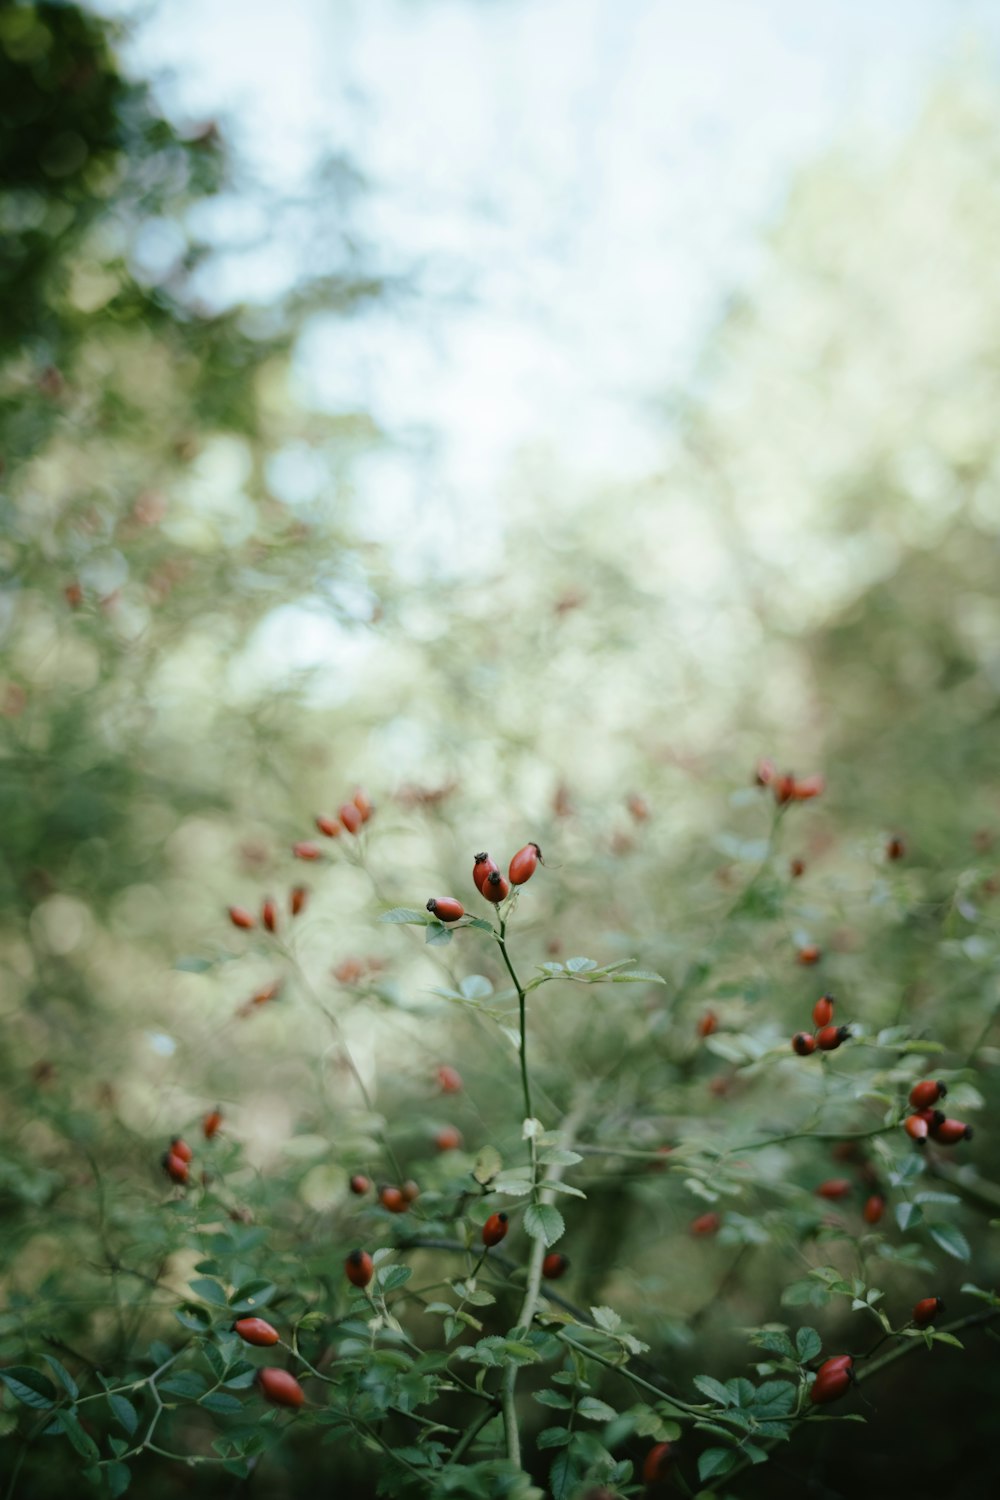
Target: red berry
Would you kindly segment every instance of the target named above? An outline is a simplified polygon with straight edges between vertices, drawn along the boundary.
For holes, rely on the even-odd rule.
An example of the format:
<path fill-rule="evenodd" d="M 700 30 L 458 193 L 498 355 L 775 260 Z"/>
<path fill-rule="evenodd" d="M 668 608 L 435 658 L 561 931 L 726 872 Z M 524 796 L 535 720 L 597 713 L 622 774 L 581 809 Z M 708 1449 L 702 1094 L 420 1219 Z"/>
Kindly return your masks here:
<path fill-rule="evenodd" d="M 810 1391 L 810 1401 L 815 1404 L 824 1404 L 838 1399 L 846 1393 L 852 1381 L 853 1360 L 851 1356 L 841 1355 L 827 1360 L 818 1369 L 815 1381 Z"/>
<path fill-rule="evenodd" d="M 911 1115 L 904 1122 L 904 1130 L 917 1145 L 924 1145 L 928 1137 L 929 1131 L 929 1122 L 920 1115 Z"/>
<path fill-rule="evenodd" d="M 917 1110 L 928 1109 L 947 1095 L 947 1088 L 943 1082 L 926 1079 L 915 1083 L 909 1094 L 909 1102 Z"/>
<path fill-rule="evenodd" d="M 458 1149 L 462 1146 L 462 1134 L 453 1124 L 440 1128 L 434 1138 L 435 1147 L 441 1152 Z"/>
<path fill-rule="evenodd" d="M 783 806 L 792 800 L 795 783 L 793 775 L 789 773 L 773 776 L 770 783 L 773 787 L 775 799 L 779 806 Z"/>
<path fill-rule="evenodd" d="M 269 898 L 263 902 L 261 916 L 262 924 L 269 933 L 275 933 L 277 929 L 277 906 L 273 899 Z"/>
<path fill-rule="evenodd" d="M 953 1145 L 965 1140 L 972 1140 L 972 1128 L 957 1119 L 946 1119 L 932 1121 L 930 1128 L 930 1134 L 935 1141 L 944 1145 Z"/>
<path fill-rule="evenodd" d="M 497 905 L 506 898 L 509 892 L 508 882 L 501 876 L 498 870 L 493 870 L 486 875 L 480 888 L 483 898 Z"/>
<path fill-rule="evenodd" d="M 316 815 L 314 821 L 318 831 L 328 838 L 335 838 L 339 836 L 341 832 L 341 826 L 338 820 L 328 815 Z"/>
<path fill-rule="evenodd" d="M 511 885 L 520 885 L 526 882 L 533 874 L 539 862 L 543 862 L 539 846 L 534 843 L 530 843 L 515 854 L 511 860 L 509 868 L 509 880 Z"/>
<path fill-rule="evenodd" d="M 301 886 L 295 886 L 290 893 L 290 910 L 293 918 L 301 914 L 307 903 L 309 892 L 307 887 Z"/>
<path fill-rule="evenodd" d="M 797 954 L 797 961 L 804 966 L 812 966 L 819 962 L 822 956 L 821 949 L 816 945 L 812 944 L 808 944 L 798 949 Z"/>
<path fill-rule="evenodd" d="M 799 879 L 805 872 L 806 866 L 804 861 L 800 858 L 796 857 L 791 860 L 789 866 L 789 873 L 792 879 Z"/>
<path fill-rule="evenodd" d="M 944 1310 L 944 1303 L 940 1297 L 929 1297 L 920 1300 L 915 1304 L 912 1314 L 913 1321 L 917 1327 L 923 1328 L 935 1322 L 937 1318 Z"/>
<path fill-rule="evenodd" d="M 851 1034 L 850 1027 L 845 1025 L 839 1027 L 829 1025 L 824 1027 L 817 1033 L 816 1042 L 820 1049 L 825 1051 L 836 1050 Z"/>
<path fill-rule="evenodd" d="M 875 1225 L 882 1219 L 886 1205 L 885 1200 L 880 1194 L 873 1194 L 867 1200 L 863 1209 L 863 1218 L 868 1224 Z"/>
<path fill-rule="evenodd" d="M 358 833 L 364 820 L 358 808 L 352 803 L 346 803 L 338 809 L 338 815 L 342 824 L 347 831 L 353 835 Z"/>
<path fill-rule="evenodd" d="M 349 1187 L 351 1192 L 358 1196 L 363 1196 L 369 1191 L 371 1184 L 369 1178 L 362 1174 L 355 1174 L 350 1179 Z"/>
<path fill-rule="evenodd" d="M 163 1155 L 161 1162 L 163 1169 L 173 1182 L 180 1184 L 187 1184 L 189 1177 L 189 1169 L 187 1161 L 168 1150 Z"/>
<path fill-rule="evenodd" d="M 713 1034 L 717 1030 L 718 1022 L 715 1012 L 711 1010 L 707 1010 L 700 1018 L 697 1024 L 697 1032 L 700 1037 L 705 1038 Z"/>
<path fill-rule="evenodd" d="M 904 858 L 906 851 L 906 847 L 902 838 L 898 836 L 893 836 L 888 841 L 886 847 L 886 856 L 888 860 L 894 862 Z"/>
<path fill-rule="evenodd" d="M 257 1380 L 262 1393 L 266 1399 L 274 1405 L 296 1408 L 303 1406 L 305 1398 L 303 1390 L 293 1375 L 284 1369 L 266 1366 L 258 1371 Z"/>
<path fill-rule="evenodd" d="M 365 1288 L 372 1279 L 374 1272 L 372 1257 L 366 1252 L 359 1249 L 353 1249 L 348 1255 L 344 1264 L 345 1273 L 349 1281 L 358 1288 Z"/>
<path fill-rule="evenodd" d="M 850 1195 L 852 1185 L 848 1179 L 830 1179 L 819 1185 L 815 1190 L 817 1195 L 829 1200 L 838 1200 Z"/>
<path fill-rule="evenodd" d="M 171 1140 L 169 1151 L 174 1155 L 186 1163 L 190 1163 L 193 1157 L 193 1152 L 190 1146 L 180 1137 L 176 1137 Z"/>
<path fill-rule="evenodd" d="M 672 1464 L 672 1450 L 670 1442 L 660 1442 L 650 1449 L 645 1458 L 642 1473 L 643 1480 L 647 1484 L 655 1484 L 667 1478 Z"/>
<path fill-rule="evenodd" d="M 450 1065 L 444 1064 L 437 1068 L 437 1079 L 442 1092 L 447 1093 L 457 1093 L 463 1090 L 463 1082 L 461 1076 L 455 1068 Z"/>
<path fill-rule="evenodd" d="M 490 1247 L 498 1245 L 507 1235 L 509 1226 L 507 1213 L 494 1213 L 487 1219 L 482 1228 L 482 1241 L 485 1246 Z"/>
<path fill-rule="evenodd" d="M 205 1116 L 202 1123 L 203 1134 L 206 1139 L 212 1139 L 220 1131 L 223 1121 L 223 1116 L 220 1110 L 217 1108 L 208 1112 Z"/>
<path fill-rule="evenodd" d="M 280 1336 L 278 1332 L 270 1323 L 259 1317 L 248 1317 L 236 1321 L 233 1326 L 234 1331 L 246 1342 L 252 1345 L 263 1347 L 272 1346 L 279 1342 Z"/>
<path fill-rule="evenodd" d="M 79 608 L 83 601 L 83 590 L 80 584 L 74 581 L 66 585 L 64 589 L 64 597 L 71 608 L 75 609 Z"/>
<path fill-rule="evenodd" d="M 426 909 L 442 923 L 451 923 L 457 921 L 465 915 L 465 909 L 457 899 L 448 897 L 441 898 L 430 898 L 426 904 Z"/>
<path fill-rule="evenodd" d="M 252 914 L 244 908 L 236 906 L 229 906 L 228 911 L 229 918 L 233 925 L 239 929 L 246 930 L 253 929 L 256 925 L 256 920 Z"/>
<path fill-rule="evenodd" d="M 386 1185 L 379 1190 L 379 1199 L 383 1207 L 395 1214 L 405 1213 L 408 1208 L 408 1204 L 399 1187 Z"/>
<path fill-rule="evenodd" d="M 322 858 L 322 851 L 318 845 L 309 841 L 299 841 L 292 845 L 292 852 L 294 857 L 308 862 L 313 862 Z"/>
<path fill-rule="evenodd" d="M 705 1236 L 714 1235 L 721 1226 L 721 1216 L 714 1212 L 707 1212 L 693 1219 L 690 1225 L 690 1232 L 697 1236 Z"/>
<path fill-rule="evenodd" d="M 475 854 L 473 873 L 473 880 L 478 890 L 482 891 L 482 885 L 487 876 L 494 872 L 498 872 L 498 868 L 487 852 Z"/>
<path fill-rule="evenodd" d="M 810 1033 L 801 1032 L 792 1037 L 792 1046 L 794 1051 L 801 1056 L 810 1056 L 816 1049 L 816 1040 Z"/>
<path fill-rule="evenodd" d="M 352 800 L 355 807 L 361 816 L 362 822 L 366 823 L 371 817 L 375 809 L 367 794 L 362 788 L 358 788 L 355 792 Z"/>
<path fill-rule="evenodd" d="M 566 1256 L 558 1252 L 551 1252 L 544 1257 L 542 1264 L 542 1275 L 547 1279 L 560 1279 L 568 1269 L 570 1262 Z"/>
<path fill-rule="evenodd" d="M 817 1027 L 824 1027 L 832 1021 L 835 1001 L 833 995 L 825 994 L 818 999 L 814 1005 L 812 1014 L 814 1023 Z"/>
<path fill-rule="evenodd" d="M 825 788 L 825 778 L 820 774 L 814 774 L 805 778 L 792 780 L 791 799 L 797 801 L 809 800 L 821 794 Z"/>
<path fill-rule="evenodd" d="M 420 1197 L 420 1189 L 418 1184 L 412 1179 L 408 1179 L 400 1186 L 400 1191 L 407 1204 L 412 1204 Z"/>

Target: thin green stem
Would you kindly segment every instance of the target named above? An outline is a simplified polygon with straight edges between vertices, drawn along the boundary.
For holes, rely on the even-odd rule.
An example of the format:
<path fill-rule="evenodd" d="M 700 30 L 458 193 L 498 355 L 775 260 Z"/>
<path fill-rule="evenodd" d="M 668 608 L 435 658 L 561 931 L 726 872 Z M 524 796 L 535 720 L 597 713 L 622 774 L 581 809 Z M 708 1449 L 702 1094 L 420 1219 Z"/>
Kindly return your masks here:
<path fill-rule="evenodd" d="M 520 1068 L 524 1105 L 525 1119 L 533 1119 L 533 1111 L 527 1059 L 526 1026 L 526 993 L 511 962 L 506 943 L 506 919 L 500 919 L 499 934 L 496 940 L 516 991 L 519 1005 L 519 1029 L 520 1039 L 519 1052 Z"/>

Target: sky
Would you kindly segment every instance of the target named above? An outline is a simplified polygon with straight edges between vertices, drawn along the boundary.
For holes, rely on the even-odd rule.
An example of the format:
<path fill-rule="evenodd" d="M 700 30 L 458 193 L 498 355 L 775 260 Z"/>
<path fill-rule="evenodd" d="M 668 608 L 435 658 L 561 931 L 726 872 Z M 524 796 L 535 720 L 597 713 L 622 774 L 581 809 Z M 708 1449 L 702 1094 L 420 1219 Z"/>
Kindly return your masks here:
<path fill-rule="evenodd" d="M 322 412 L 370 411 L 393 441 L 354 468 L 360 530 L 383 543 L 407 535 L 399 569 L 422 577 L 443 531 L 456 569 L 484 564 L 503 537 L 503 503 L 519 464 L 540 457 L 568 490 L 625 482 L 655 472 L 667 444 L 672 394 L 681 392 L 729 296 L 749 284 L 797 171 L 845 139 L 883 150 L 913 121 L 935 78 L 979 49 L 994 58 L 1000 45 L 1000 5 L 991 0 L 699 0 L 310 0 L 100 0 L 100 9 L 136 20 L 125 61 L 155 83 L 162 106 L 178 121 L 219 120 L 242 163 L 243 189 L 202 210 L 197 228 L 221 245 L 200 290 L 210 304 L 248 298 L 264 308 L 300 275 L 328 268 L 344 250 L 345 221 L 363 267 L 406 282 L 405 289 L 350 317 L 320 315 L 305 329 L 295 361 L 297 394 Z M 308 451 L 280 454 L 272 477 L 289 498 L 309 499 L 323 479 Z M 328 165 L 345 159 L 360 176 L 364 188 L 344 197 L 344 178 Z M 419 531 L 413 517 L 430 513 L 441 527 Z"/>

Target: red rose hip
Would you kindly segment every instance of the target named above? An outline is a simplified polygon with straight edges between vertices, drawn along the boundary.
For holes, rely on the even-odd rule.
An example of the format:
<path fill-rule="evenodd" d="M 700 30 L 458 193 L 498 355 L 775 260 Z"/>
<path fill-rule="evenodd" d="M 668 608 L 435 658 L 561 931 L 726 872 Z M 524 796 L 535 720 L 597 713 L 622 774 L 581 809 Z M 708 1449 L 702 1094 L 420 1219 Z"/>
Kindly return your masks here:
<path fill-rule="evenodd" d="M 509 1225 L 508 1214 L 500 1212 L 492 1214 L 486 1221 L 482 1228 L 482 1243 L 489 1248 L 497 1245 L 507 1236 Z"/>
<path fill-rule="evenodd" d="M 363 1289 L 371 1282 L 374 1271 L 372 1257 L 366 1252 L 359 1249 L 353 1249 L 348 1255 L 344 1264 L 345 1274 L 350 1282 L 357 1287 Z"/>
<path fill-rule="evenodd" d="M 304 1392 L 295 1377 L 289 1372 L 281 1368 L 267 1367 L 259 1370 L 257 1377 L 258 1384 L 263 1395 L 271 1404 L 292 1408 L 297 1408 L 303 1405 L 305 1398 Z"/>
<path fill-rule="evenodd" d="M 257 1317 L 248 1317 L 239 1320 L 232 1325 L 234 1330 L 244 1342 L 261 1347 L 273 1346 L 279 1342 L 280 1336 L 277 1330 L 264 1319 Z"/>
<path fill-rule="evenodd" d="M 938 1317 L 944 1310 L 944 1303 L 940 1297 L 928 1297 L 917 1302 L 913 1308 L 912 1317 L 913 1321 L 918 1328 L 924 1328 L 935 1322 Z"/>
<path fill-rule="evenodd" d="M 534 843 L 529 843 L 512 857 L 509 868 L 509 881 L 511 885 L 521 885 L 531 878 L 538 864 L 542 859 L 539 846 Z"/>
<path fill-rule="evenodd" d="M 553 1280 L 561 1278 L 569 1268 L 569 1259 L 564 1255 L 558 1252 L 551 1252 L 544 1257 L 542 1264 L 542 1275 L 547 1279 Z"/>
<path fill-rule="evenodd" d="M 448 897 L 430 898 L 426 904 L 426 909 L 442 923 L 452 923 L 457 921 L 465 915 L 465 910 L 461 903 L 456 899 Z"/>
<path fill-rule="evenodd" d="M 926 1079 L 913 1084 L 909 1096 L 909 1101 L 912 1107 L 917 1110 L 922 1110 L 930 1108 L 947 1095 L 947 1089 L 944 1082 Z"/>

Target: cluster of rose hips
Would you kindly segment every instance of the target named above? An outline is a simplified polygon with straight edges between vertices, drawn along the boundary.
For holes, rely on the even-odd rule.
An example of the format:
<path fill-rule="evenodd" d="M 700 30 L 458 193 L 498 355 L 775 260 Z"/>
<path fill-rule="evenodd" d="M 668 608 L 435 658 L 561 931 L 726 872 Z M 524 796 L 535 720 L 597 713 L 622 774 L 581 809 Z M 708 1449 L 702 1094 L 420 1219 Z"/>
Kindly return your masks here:
<path fill-rule="evenodd" d="M 407 1212 L 420 1195 L 419 1185 L 410 1178 L 398 1186 L 390 1184 L 381 1184 L 377 1190 L 377 1198 L 382 1207 L 391 1213 L 400 1214 Z M 362 1173 L 355 1173 L 350 1179 L 349 1185 L 351 1193 L 362 1197 L 372 1189 L 372 1181 Z"/>
<path fill-rule="evenodd" d="M 820 774 L 814 774 L 804 778 L 798 778 L 791 772 L 779 773 L 773 760 L 765 758 L 758 762 L 755 774 L 755 780 L 757 785 L 771 788 L 779 806 L 783 806 L 793 801 L 803 801 L 812 799 L 821 794 L 825 788 L 825 778 Z"/>
<path fill-rule="evenodd" d="M 846 1393 L 854 1379 L 854 1356 L 843 1354 L 830 1357 L 818 1367 L 815 1381 L 810 1390 L 810 1401 L 814 1404 L 826 1404 L 836 1400 Z M 940 1297 L 926 1297 L 915 1303 L 911 1316 L 912 1326 L 923 1329 L 933 1324 L 944 1309 L 944 1303 Z"/>
<path fill-rule="evenodd" d="M 319 814 L 314 817 L 315 826 L 326 838 L 335 839 L 345 832 L 357 837 L 363 825 L 369 821 L 376 809 L 364 789 L 358 788 L 350 801 L 346 802 L 339 807 L 335 816 Z M 309 862 L 314 862 L 324 857 L 322 847 L 313 841 L 301 840 L 292 845 L 292 853 L 296 858 Z"/>
<path fill-rule="evenodd" d="M 924 1146 L 929 1138 L 942 1145 L 954 1145 L 964 1140 L 972 1140 L 972 1128 L 960 1120 L 948 1118 L 933 1106 L 947 1094 L 947 1088 L 943 1082 L 932 1080 L 921 1080 L 910 1090 L 909 1101 L 915 1112 L 904 1120 L 904 1130 L 918 1146 Z"/>
<path fill-rule="evenodd" d="M 180 1185 L 186 1185 L 190 1176 L 190 1166 L 194 1154 L 189 1144 L 182 1138 L 178 1136 L 172 1139 L 168 1148 L 161 1157 L 161 1165 L 165 1173 L 174 1182 Z M 202 1121 L 202 1131 L 206 1140 L 212 1140 L 222 1128 L 223 1118 L 221 1110 L 216 1107 L 206 1113 Z"/>
<path fill-rule="evenodd" d="M 253 930 L 257 925 L 257 918 L 247 908 L 240 906 L 231 906 L 227 908 L 229 918 L 233 926 L 244 931 Z M 269 897 L 262 902 L 260 917 L 260 924 L 268 932 L 274 935 L 277 931 L 279 918 L 278 906 L 273 898 Z M 292 918 L 297 917 L 304 909 L 308 899 L 309 892 L 306 886 L 294 886 L 289 893 L 289 910 Z"/>
<path fill-rule="evenodd" d="M 530 879 L 539 863 L 544 863 L 539 846 L 532 842 L 523 847 L 511 858 L 507 880 L 502 875 L 498 867 L 487 852 L 477 853 L 474 858 L 473 880 L 479 893 L 492 904 L 497 905 L 507 898 L 511 886 L 523 885 Z M 465 914 L 465 907 L 454 897 L 430 898 L 426 904 L 427 910 L 442 923 L 458 922 Z"/>
<path fill-rule="evenodd" d="M 817 1050 L 828 1051 L 836 1050 L 852 1033 L 848 1025 L 837 1026 L 833 1024 L 835 1000 L 833 996 L 824 993 L 816 1002 L 813 1008 L 814 1033 L 800 1032 L 794 1035 L 791 1042 L 792 1047 L 796 1054 L 803 1057 L 809 1056 Z"/>

